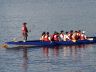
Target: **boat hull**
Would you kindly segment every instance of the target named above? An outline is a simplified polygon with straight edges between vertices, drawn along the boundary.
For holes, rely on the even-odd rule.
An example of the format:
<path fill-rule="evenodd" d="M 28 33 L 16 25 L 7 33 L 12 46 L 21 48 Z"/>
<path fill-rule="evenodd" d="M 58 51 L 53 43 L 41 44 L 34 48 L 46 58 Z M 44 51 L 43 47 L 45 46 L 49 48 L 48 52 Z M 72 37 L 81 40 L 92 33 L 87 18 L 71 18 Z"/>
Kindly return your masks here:
<path fill-rule="evenodd" d="M 31 40 L 33 41 L 25 41 L 27 42 L 20 41 L 16 42 L 10 41 L 12 42 L 6 42 L 6 44 L 10 45 L 23 46 L 54 46 L 58 45 L 56 46 L 62 45 L 69 46 L 70 45 L 74 45 L 87 44 L 91 44 L 96 43 L 96 40 L 79 40 L 75 42 L 71 41 L 57 41 L 47 42 L 39 40 L 33 40 L 35 41 Z"/>

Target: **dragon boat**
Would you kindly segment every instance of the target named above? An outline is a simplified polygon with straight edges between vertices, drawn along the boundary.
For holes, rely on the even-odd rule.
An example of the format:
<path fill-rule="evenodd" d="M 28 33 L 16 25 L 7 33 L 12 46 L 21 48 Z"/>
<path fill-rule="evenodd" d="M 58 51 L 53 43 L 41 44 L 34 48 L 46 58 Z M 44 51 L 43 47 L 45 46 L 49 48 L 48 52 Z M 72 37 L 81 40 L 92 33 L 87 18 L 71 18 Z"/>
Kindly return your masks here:
<path fill-rule="evenodd" d="M 75 45 L 88 44 L 92 44 L 96 43 L 96 37 L 91 37 L 85 40 L 80 40 L 74 41 L 68 40 L 70 41 L 49 41 L 51 42 L 47 41 L 35 40 L 25 41 L 27 42 L 19 41 L 15 41 L 5 42 L 5 44 L 9 45 L 22 46 L 58 46 L 62 45 L 66 46 Z"/>

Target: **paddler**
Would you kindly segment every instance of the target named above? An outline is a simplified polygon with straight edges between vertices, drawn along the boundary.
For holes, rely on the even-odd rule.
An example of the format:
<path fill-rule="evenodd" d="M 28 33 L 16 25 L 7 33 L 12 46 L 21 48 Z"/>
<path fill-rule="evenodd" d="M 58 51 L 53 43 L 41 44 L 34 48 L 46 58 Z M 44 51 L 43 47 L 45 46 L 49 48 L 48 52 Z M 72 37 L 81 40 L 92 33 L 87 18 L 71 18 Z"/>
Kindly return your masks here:
<path fill-rule="evenodd" d="M 62 31 L 64 30 L 60 31 L 59 37 L 60 35 L 60 41 L 64 41 L 64 31 Z"/>
<path fill-rule="evenodd" d="M 51 41 L 51 38 L 49 32 L 47 32 L 44 37 L 44 41 Z"/>
<path fill-rule="evenodd" d="M 26 24 L 28 23 L 24 22 L 22 25 L 22 34 L 24 43 L 26 41 L 27 41 L 28 34 L 28 30 Z"/>
<path fill-rule="evenodd" d="M 73 33 L 71 37 L 71 40 L 74 42 L 78 41 L 77 40 L 77 31 L 73 32 Z"/>
<path fill-rule="evenodd" d="M 55 31 L 51 38 L 52 41 L 59 41 L 59 33 Z"/>
<path fill-rule="evenodd" d="M 82 31 L 80 38 L 80 40 L 84 40 L 87 39 L 86 34 L 85 36 L 85 31 Z"/>
<path fill-rule="evenodd" d="M 81 32 L 81 30 L 78 30 L 76 34 L 76 39 L 79 40 L 80 40 Z"/>
<path fill-rule="evenodd" d="M 70 40 L 69 35 L 68 37 L 68 32 L 66 32 L 66 34 L 64 36 L 64 41 L 66 41 Z"/>
<path fill-rule="evenodd" d="M 40 40 L 45 41 L 51 41 L 51 38 L 49 32 L 43 32 L 41 38 L 40 36 Z"/>
<path fill-rule="evenodd" d="M 72 41 L 73 30 L 70 30 L 70 32 L 68 32 L 68 36 Z"/>
<path fill-rule="evenodd" d="M 46 32 L 43 32 L 40 38 L 40 40 L 42 40 L 43 41 L 46 34 Z"/>

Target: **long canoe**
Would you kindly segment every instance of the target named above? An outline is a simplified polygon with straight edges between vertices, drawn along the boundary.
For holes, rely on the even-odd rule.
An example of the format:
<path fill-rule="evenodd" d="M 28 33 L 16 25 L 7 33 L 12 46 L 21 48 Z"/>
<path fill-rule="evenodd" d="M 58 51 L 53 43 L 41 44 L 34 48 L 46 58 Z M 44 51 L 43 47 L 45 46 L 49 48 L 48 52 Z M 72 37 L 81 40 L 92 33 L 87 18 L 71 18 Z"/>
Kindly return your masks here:
<path fill-rule="evenodd" d="M 92 44 L 96 43 L 96 39 L 92 38 L 85 40 L 77 40 L 76 42 L 70 41 L 53 41 L 49 42 L 38 40 L 34 40 L 24 42 L 22 41 L 13 42 L 15 41 L 5 42 L 7 45 L 11 45 L 22 46 L 54 46 L 58 45 L 56 46 L 63 45 L 67 46 L 71 45 L 75 45 L 88 44 Z"/>

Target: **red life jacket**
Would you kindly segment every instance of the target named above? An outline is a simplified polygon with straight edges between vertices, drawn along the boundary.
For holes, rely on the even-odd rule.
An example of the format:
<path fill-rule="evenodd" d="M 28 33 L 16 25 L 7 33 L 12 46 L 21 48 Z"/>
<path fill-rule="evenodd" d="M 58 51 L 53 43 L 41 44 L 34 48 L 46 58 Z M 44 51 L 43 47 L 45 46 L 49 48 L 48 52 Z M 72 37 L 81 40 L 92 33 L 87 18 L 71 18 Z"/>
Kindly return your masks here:
<path fill-rule="evenodd" d="M 53 40 L 55 41 L 59 41 L 58 35 L 56 34 L 53 35 Z"/>
<path fill-rule="evenodd" d="M 24 33 L 28 32 L 27 28 L 24 24 L 22 27 L 22 32 L 26 32 Z"/>
<path fill-rule="evenodd" d="M 47 35 L 45 35 L 43 39 L 43 41 L 50 41 Z"/>

